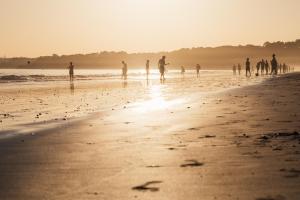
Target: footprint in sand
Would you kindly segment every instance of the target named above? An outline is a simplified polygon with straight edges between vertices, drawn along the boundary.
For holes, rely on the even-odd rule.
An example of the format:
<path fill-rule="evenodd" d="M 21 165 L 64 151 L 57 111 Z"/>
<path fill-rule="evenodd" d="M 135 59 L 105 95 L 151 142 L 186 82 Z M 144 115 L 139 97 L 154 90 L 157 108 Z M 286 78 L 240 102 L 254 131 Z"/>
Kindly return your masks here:
<path fill-rule="evenodd" d="M 204 163 L 201 163 L 196 160 L 186 160 L 187 163 L 180 165 L 180 167 L 199 167 L 204 165 Z"/>
<path fill-rule="evenodd" d="M 159 184 L 163 182 L 161 181 L 150 181 L 138 186 L 132 187 L 132 190 L 143 191 L 145 192 L 146 191 L 156 192 L 159 191 L 159 187 L 155 187 L 150 185 Z"/>

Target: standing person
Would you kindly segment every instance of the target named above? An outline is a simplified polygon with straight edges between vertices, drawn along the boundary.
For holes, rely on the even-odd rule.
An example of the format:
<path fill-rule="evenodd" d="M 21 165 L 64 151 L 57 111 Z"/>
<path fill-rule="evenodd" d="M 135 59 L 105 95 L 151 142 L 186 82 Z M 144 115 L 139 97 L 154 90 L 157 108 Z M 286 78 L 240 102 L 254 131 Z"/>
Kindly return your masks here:
<path fill-rule="evenodd" d="M 265 67 L 266 73 L 268 76 L 269 70 L 269 64 L 267 60 L 265 62 Z"/>
<path fill-rule="evenodd" d="M 123 64 L 122 71 L 122 77 L 125 81 L 127 78 L 127 71 L 128 71 L 127 67 L 127 63 L 123 61 L 122 62 L 122 66 Z"/>
<path fill-rule="evenodd" d="M 265 70 L 265 62 L 262 58 L 261 65 L 261 75 L 263 75 Z"/>
<path fill-rule="evenodd" d="M 147 78 L 148 78 L 150 70 L 150 62 L 151 61 L 147 60 L 146 65 L 146 72 Z"/>
<path fill-rule="evenodd" d="M 238 72 L 240 76 L 241 74 L 241 66 L 242 65 L 238 64 Z"/>
<path fill-rule="evenodd" d="M 283 73 L 286 73 L 287 71 L 287 66 L 284 62 L 283 64 Z"/>
<path fill-rule="evenodd" d="M 69 69 L 69 75 L 70 81 L 73 81 L 74 79 L 74 66 L 72 62 L 70 62 Z"/>
<path fill-rule="evenodd" d="M 236 75 L 236 68 L 237 70 L 236 65 L 233 65 L 233 69 L 232 67 L 233 71 L 233 75 Z"/>
<path fill-rule="evenodd" d="M 260 66 L 261 66 L 261 62 L 258 62 L 256 66 L 257 71 L 256 76 L 260 75 L 259 74 Z"/>
<path fill-rule="evenodd" d="M 185 71 L 185 70 L 184 66 L 181 66 L 181 74 L 184 75 Z"/>
<path fill-rule="evenodd" d="M 249 58 L 247 58 L 246 63 L 246 77 L 248 77 L 248 71 L 250 76 L 251 76 L 250 66 L 250 62 Z"/>
<path fill-rule="evenodd" d="M 277 75 L 278 71 L 278 63 L 276 59 L 276 55 L 274 53 L 273 56 L 271 57 L 273 57 L 271 61 L 271 66 L 272 70 L 271 68 L 271 74 L 273 74 Z"/>
<path fill-rule="evenodd" d="M 282 73 L 282 66 L 281 62 L 279 66 L 280 74 Z"/>
<path fill-rule="evenodd" d="M 199 75 L 201 68 L 200 64 L 197 64 L 196 67 L 197 77 L 199 77 Z"/>
<path fill-rule="evenodd" d="M 165 59 L 167 58 L 164 56 L 159 60 L 158 65 L 160 73 L 160 80 L 165 80 L 165 75 L 164 77 L 165 73 L 165 69 L 166 71 L 165 66 L 169 64 L 170 63 L 166 63 Z"/>

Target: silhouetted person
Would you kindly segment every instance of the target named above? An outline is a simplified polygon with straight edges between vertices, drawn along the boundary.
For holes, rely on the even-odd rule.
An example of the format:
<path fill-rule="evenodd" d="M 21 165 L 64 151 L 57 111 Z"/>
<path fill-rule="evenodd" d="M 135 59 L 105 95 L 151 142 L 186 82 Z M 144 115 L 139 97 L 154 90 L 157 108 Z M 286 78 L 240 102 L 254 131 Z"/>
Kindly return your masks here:
<path fill-rule="evenodd" d="M 238 72 L 240 76 L 241 74 L 241 66 L 242 65 L 238 64 Z"/>
<path fill-rule="evenodd" d="M 200 72 L 201 68 L 201 67 L 198 63 L 196 66 L 197 77 L 199 77 Z"/>
<path fill-rule="evenodd" d="M 250 77 L 251 75 L 250 66 L 250 62 L 249 58 L 247 58 L 246 63 L 246 75 L 248 78 L 248 72 Z"/>
<path fill-rule="evenodd" d="M 123 61 L 122 62 L 123 65 L 122 70 L 122 77 L 125 81 L 127 78 L 127 70 L 128 72 L 127 63 Z"/>
<path fill-rule="evenodd" d="M 255 74 L 258 75 L 259 75 L 260 65 L 261 67 L 261 62 L 258 62 L 256 66 L 257 73 Z"/>
<path fill-rule="evenodd" d="M 282 72 L 282 64 L 280 62 L 279 69 L 281 75 Z"/>
<path fill-rule="evenodd" d="M 283 69 L 283 73 L 285 73 L 289 70 L 287 70 L 287 66 L 284 62 L 282 67 Z"/>
<path fill-rule="evenodd" d="M 165 59 L 167 58 L 164 56 L 159 60 L 158 64 L 160 73 L 160 78 L 161 80 L 165 80 L 165 75 L 164 77 L 165 73 L 165 69 L 166 71 L 165 66 L 169 64 L 170 63 L 166 63 Z"/>
<path fill-rule="evenodd" d="M 147 78 L 148 78 L 150 71 L 150 62 L 151 61 L 147 60 L 146 65 L 146 72 Z"/>
<path fill-rule="evenodd" d="M 269 70 L 269 64 L 267 60 L 265 62 L 265 67 L 266 73 L 268 76 Z"/>
<path fill-rule="evenodd" d="M 265 70 L 265 61 L 262 59 L 260 66 L 261 66 L 261 75 L 263 75 Z"/>
<path fill-rule="evenodd" d="M 273 74 L 277 75 L 278 71 L 278 64 L 276 59 L 276 55 L 274 53 L 273 56 L 271 57 L 273 57 L 271 61 L 271 66 L 272 70 L 271 68 L 271 73 L 273 76 Z"/>
<path fill-rule="evenodd" d="M 185 69 L 182 65 L 181 67 L 181 74 L 184 75 L 185 71 Z"/>
<path fill-rule="evenodd" d="M 232 71 L 233 69 L 233 75 L 236 75 L 236 69 L 237 71 L 236 65 L 233 65 Z"/>
<path fill-rule="evenodd" d="M 69 69 L 69 75 L 70 81 L 73 81 L 74 79 L 74 66 L 72 62 L 70 62 Z"/>

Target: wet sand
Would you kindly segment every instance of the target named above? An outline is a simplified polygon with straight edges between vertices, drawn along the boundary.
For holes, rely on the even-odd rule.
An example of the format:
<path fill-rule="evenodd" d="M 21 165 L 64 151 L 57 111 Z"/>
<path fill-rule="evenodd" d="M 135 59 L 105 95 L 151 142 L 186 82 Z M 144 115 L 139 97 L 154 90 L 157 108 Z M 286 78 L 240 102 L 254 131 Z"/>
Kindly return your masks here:
<path fill-rule="evenodd" d="M 157 110 L 146 104 L 129 104 L 119 109 L 96 113 L 85 118 L 67 121 L 58 127 L 31 134 L 0 140 L 0 199 L 113 199 L 222 199 L 273 200 L 291 199 L 296 200 L 300 198 L 300 119 L 299 115 L 300 107 L 300 73 L 293 73 L 269 79 L 260 84 L 203 95 L 199 93 L 190 94 L 190 98 L 180 99 L 166 98 L 167 100 L 157 98 L 157 104 L 167 104 Z"/>

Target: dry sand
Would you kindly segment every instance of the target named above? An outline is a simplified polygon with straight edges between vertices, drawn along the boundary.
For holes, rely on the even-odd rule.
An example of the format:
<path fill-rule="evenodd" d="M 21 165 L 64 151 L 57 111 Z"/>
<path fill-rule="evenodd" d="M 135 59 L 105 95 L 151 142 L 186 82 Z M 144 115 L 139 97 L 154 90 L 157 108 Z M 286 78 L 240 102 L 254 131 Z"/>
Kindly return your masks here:
<path fill-rule="evenodd" d="M 261 84 L 204 95 L 196 93 L 190 95 L 189 99 L 155 98 L 158 104 L 166 105 L 157 109 L 152 107 L 153 102 L 135 103 L 119 109 L 97 113 L 81 120 L 70 120 L 55 128 L 42 131 L 32 135 L 25 135 L 0 140 L 0 199 L 18 199 L 22 200 L 43 199 L 178 199 L 228 199 L 265 200 L 300 199 L 300 119 L 299 115 L 300 107 L 300 73 L 293 73 L 264 81 Z"/>

